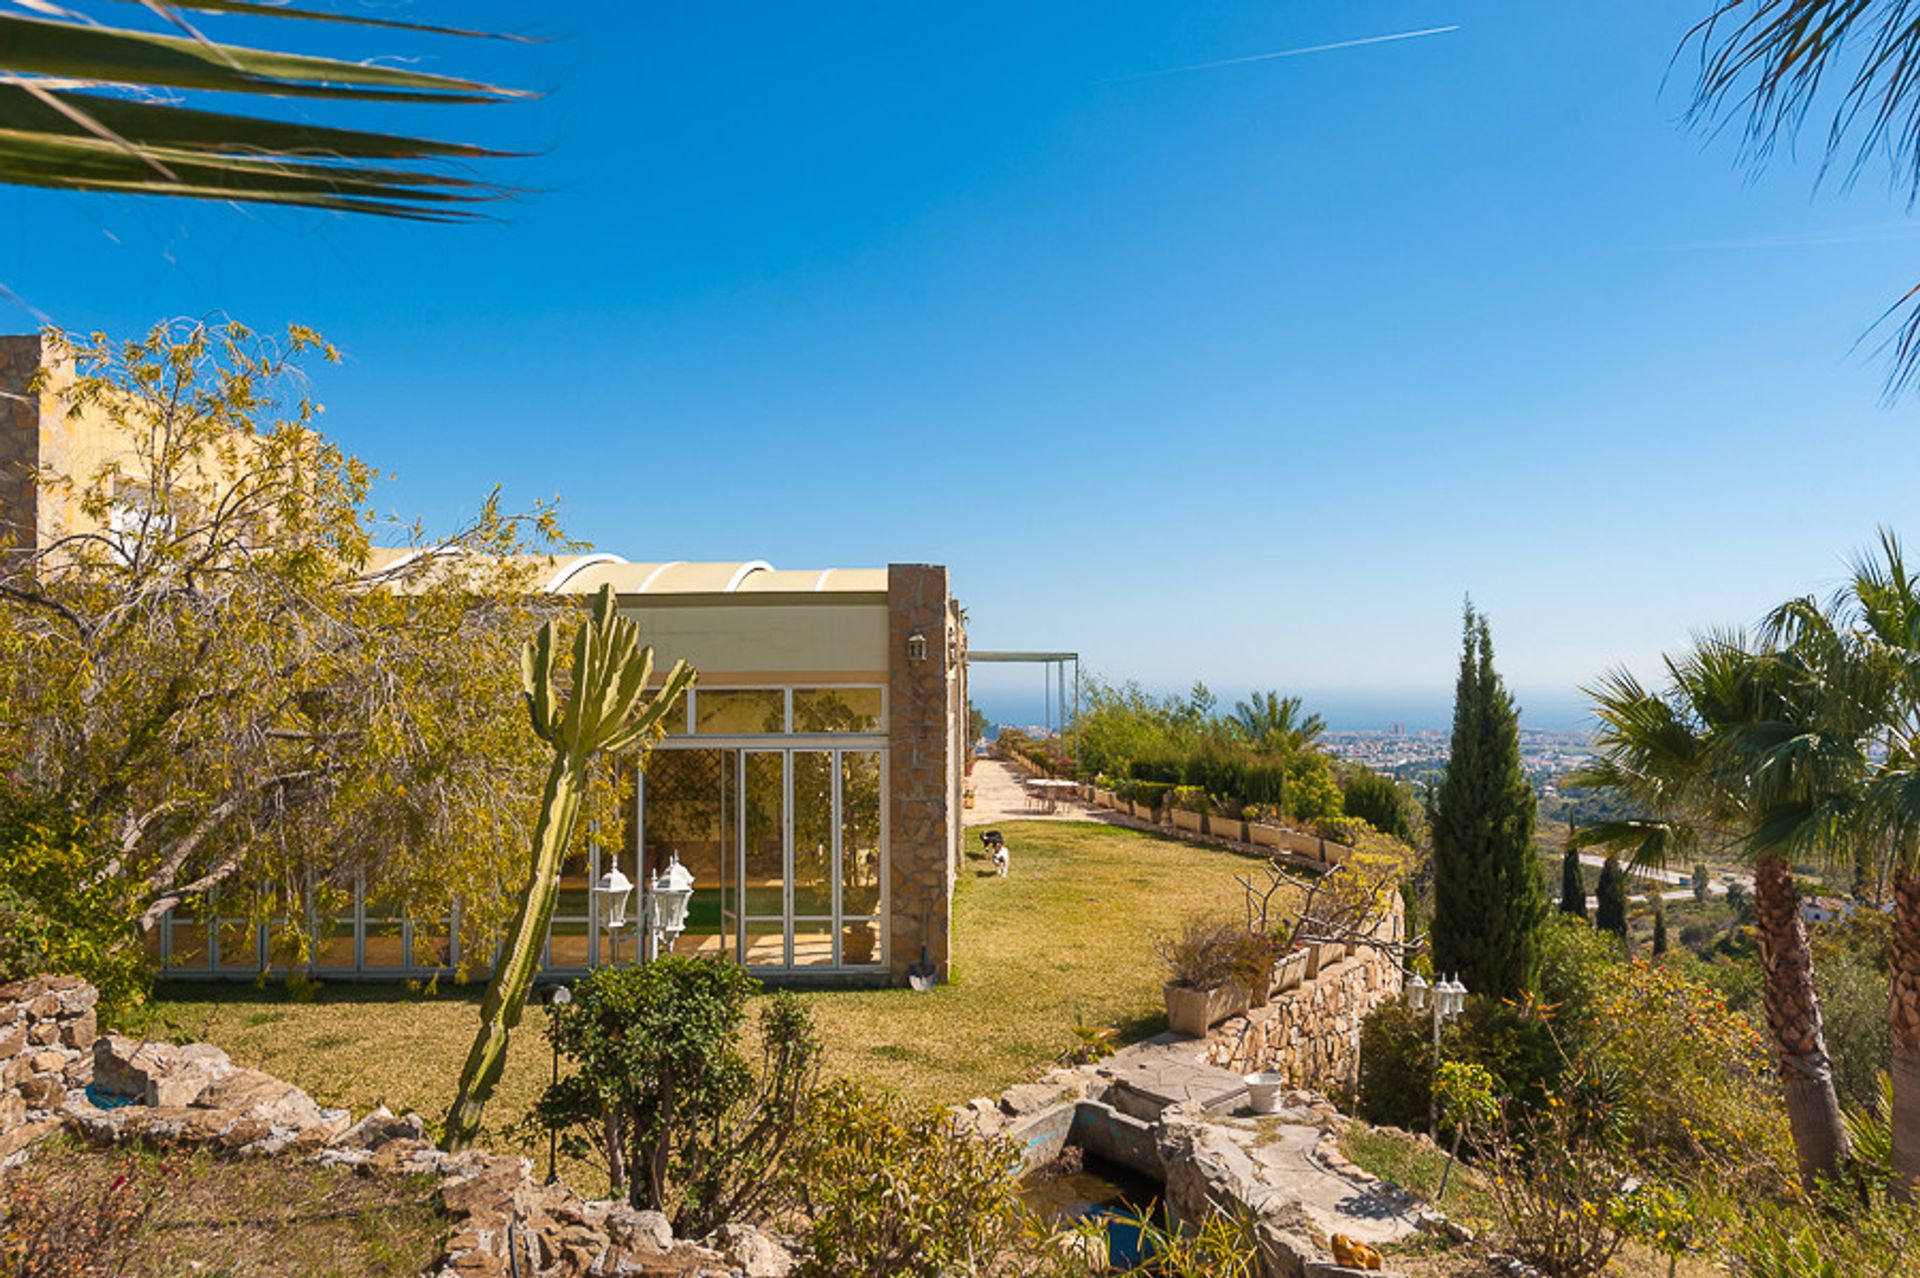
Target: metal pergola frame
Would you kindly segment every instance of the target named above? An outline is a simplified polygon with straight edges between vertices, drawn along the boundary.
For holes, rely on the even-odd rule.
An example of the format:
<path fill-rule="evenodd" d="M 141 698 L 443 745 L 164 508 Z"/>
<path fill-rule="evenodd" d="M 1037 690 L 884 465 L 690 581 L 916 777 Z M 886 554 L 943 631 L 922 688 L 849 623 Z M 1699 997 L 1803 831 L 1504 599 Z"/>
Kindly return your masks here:
<path fill-rule="evenodd" d="M 1077 727 L 1080 705 L 1080 656 L 1077 652 L 1057 651 L 1005 651 L 969 650 L 966 659 L 968 663 L 1033 664 L 1043 665 L 1043 689 L 1045 725 L 1049 732 L 1056 732 L 1062 744 L 1066 743 L 1070 727 Z M 1067 667 L 1070 663 L 1073 668 L 1070 718 L 1068 712 Z"/>

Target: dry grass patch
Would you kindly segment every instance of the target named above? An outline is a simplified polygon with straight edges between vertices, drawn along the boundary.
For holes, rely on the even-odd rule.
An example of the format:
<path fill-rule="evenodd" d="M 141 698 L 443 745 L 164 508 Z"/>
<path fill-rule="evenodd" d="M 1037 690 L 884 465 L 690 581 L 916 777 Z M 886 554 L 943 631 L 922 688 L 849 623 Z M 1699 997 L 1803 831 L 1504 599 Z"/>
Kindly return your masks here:
<path fill-rule="evenodd" d="M 57 1140 L 37 1150 L 25 1165 L 5 1174 L 6 1242 L 18 1249 L 28 1236 L 70 1250 L 66 1264 L 31 1269 L 35 1273 L 83 1274 L 96 1272 L 89 1264 L 109 1263 L 101 1272 L 125 1273 L 128 1278 L 406 1278 L 424 1271 L 438 1255 L 449 1223 L 433 1200 L 435 1177 L 375 1175 L 279 1159 L 221 1160 L 208 1154 L 142 1150 L 101 1150 Z M 111 1267 L 112 1254 L 80 1254 L 103 1246 L 100 1234 L 116 1234 L 131 1258 L 125 1269 Z M 93 1220 L 115 1216 L 117 1229 L 87 1230 Z"/>

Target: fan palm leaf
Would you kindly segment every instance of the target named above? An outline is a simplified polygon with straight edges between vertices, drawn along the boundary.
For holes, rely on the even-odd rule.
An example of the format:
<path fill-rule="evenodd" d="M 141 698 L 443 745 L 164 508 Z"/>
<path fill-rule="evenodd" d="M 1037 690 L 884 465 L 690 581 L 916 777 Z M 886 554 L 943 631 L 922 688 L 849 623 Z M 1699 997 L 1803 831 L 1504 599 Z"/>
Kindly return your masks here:
<path fill-rule="evenodd" d="M 83 14 L 49 17 L 50 7 L 11 1 L 32 13 L 0 12 L 0 182 L 64 189 L 262 202 L 435 220 L 472 218 L 476 204 L 505 195 L 504 189 L 448 165 L 499 158 L 508 153 L 468 143 L 294 121 L 238 110 L 210 110 L 178 100 L 180 93 L 238 95 L 251 100 L 301 98 L 329 103 L 484 104 L 527 95 L 476 80 L 369 61 L 352 61 L 210 40 L 187 22 L 184 11 L 371 27 L 445 36 L 476 37 L 487 33 L 242 0 L 96 0 L 95 8 L 137 7 L 167 20 L 178 33 L 149 31 Z"/>
<path fill-rule="evenodd" d="M 1920 0 L 1719 0 L 1710 15 L 1691 29 L 1681 49 L 1697 48 L 1699 67 L 1690 119 L 1709 128 L 1739 127 L 1749 157 L 1757 164 L 1796 138 L 1808 117 L 1830 99 L 1833 107 L 1825 130 L 1824 151 L 1829 162 L 1851 153 L 1846 169 L 1850 179 L 1873 157 L 1889 156 L 1898 182 L 1907 187 L 1910 201 L 1920 197 Z M 1909 388 L 1920 371 L 1920 285 L 1895 300 L 1878 322 L 1895 324 L 1887 342 L 1891 357 L 1887 388 L 1890 395 Z"/>

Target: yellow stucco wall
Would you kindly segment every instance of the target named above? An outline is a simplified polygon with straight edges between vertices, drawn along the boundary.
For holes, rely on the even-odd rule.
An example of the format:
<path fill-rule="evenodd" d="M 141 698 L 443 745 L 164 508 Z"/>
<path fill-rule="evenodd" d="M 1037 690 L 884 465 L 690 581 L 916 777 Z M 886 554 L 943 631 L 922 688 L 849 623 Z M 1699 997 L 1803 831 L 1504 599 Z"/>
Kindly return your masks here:
<path fill-rule="evenodd" d="M 847 602 L 828 596 L 808 596 L 790 603 L 772 602 L 768 596 L 749 598 L 722 595 L 709 603 L 665 602 L 637 604 L 623 600 L 622 612 L 638 621 L 644 640 L 654 648 L 657 667 L 683 659 L 695 667 L 703 684 L 823 682 L 860 683 L 886 681 L 888 614 L 885 602 Z"/>

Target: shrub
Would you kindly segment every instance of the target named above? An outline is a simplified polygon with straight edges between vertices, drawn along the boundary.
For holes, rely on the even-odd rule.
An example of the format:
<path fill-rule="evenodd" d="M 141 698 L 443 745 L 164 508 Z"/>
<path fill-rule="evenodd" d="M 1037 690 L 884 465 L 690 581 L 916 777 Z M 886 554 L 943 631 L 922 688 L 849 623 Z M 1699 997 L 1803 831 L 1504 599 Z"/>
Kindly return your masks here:
<path fill-rule="evenodd" d="M 1043 1241 L 1044 1230 L 1028 1215 L 1018 1196 L 1019 1147 L 1004 1139 L 982 1139 L 956 1125 L 945 1110 L 916 1106 L 891 1093 L 871 1093 L 844 1079 L 818 1090 L 808 1103 L 804 1134 L 795 1149 L 795 1195 L 804 1230 L 803 1278 L 863 1274 L 934 1278 L 956 1275 L 1062 1278 L 1087 1266 Z"/>
<path fill-rule="evenodd" d="M 1371 1123 L 1409 1129 L 1424 1128 L 1428 1116 L 1433 1073 L 1430 1014 L 1413 1012 L 1403 999 L 1381 1003 L 1363 1020 L 1360 1039 L 1358 1104 L 1362 1115 Z"/>
<path fill-rule="evenodd" d="M 1188 918 L 1178 933 L 1156 940 L 1156 951 L 1167 967 L 1173 984 L 1199 990 L 1211 990 L 1233 984 L 1252 992 L 1262 992 L 1270 976 L 1277 952 L 1271 937 L 1249 930 L 1237 922 L 1198 916 Z"/>
<path fill-rule="evenodd" d="M 1349 774 L 1343 785 L 1343 810 L 1349 815 L 1363 820 L 1373 828 L 1405 842 L 1412 842 L 1414 838 L 1414 823 L 1411 797 L 1391 778 L 1366 769 Z"/>
<path fill-rule="evenodd" d="M 1196 813 L 1204 813 L 1209 811 L 1211 806 L 1206 790 L 1202 787 L 1195 785 L 1180 785 L 1172 788 L 1171 795 L 1174 806 L 1180 810 Z"/>
<path fill-rule="evenodd" d="M 0 983 L 46 972 L 76 975 L 100 988 L 102 1015 L 110 1022 L 143 1003 L 152 979 L 135 921 L 140 909 L 126 887 L 127 876 L 99 876 L 95 868 L 111 859 L 86 823 L 54 804 L 34 801 L 0 780 L 0 860 L 6 871 L 0 886 Z"/>
<path fill-rule="evenodd" d="M 1802 1199 L 1748 1204 L 1736 1216 L 1726 1249 L 1743 1278 L 1852 1278 L 1910 1273 L 1915 1255 L 1920 1253 L 1920 1208 L 1890 1202 L 1876 1195 L 1864 1203 L 1848 1195 L 1831 1190 L 1811 1200 Z"/>
<path fill-rule="evenodd" d="M 599 968 L 576 984 L 571 1005 L 550 1009 L 547 1036 L 578 1070 L 548 1089 L 536 1106 L 533 1122 L 563 1132 L 571 1154 L 604 1158 L 615 1189 L 625 1185 L 631 1205 L 665 1212 L 681 1236 L 699 1236 L 727 1220 L 749 1218 L 777 1200 L 785 1184 L 785 1157 L 816 1075 L 818 1048 L 807 1007 L 783 992 L 763 1007 L 760 1022 L 762 1065 L 756 1073 L 740 1051 L 747 1002 L 761 987 L 742 968 L 722 961 L 668 956 L 645 966 Z"/>
<path fill-rule="evenodd" d="M 1626 1166 L 1608 1139 L 1611 1117 L 1581 1096 L 1555 1094 L 1540 1105 L 1510 1110 L 1496 1123 L 1471 1133 L 1490 1173 L 1486 1186 L 1495 1206 L 1501 1238 L 1510 1252 L 1553 1278 L 1586 1278 L 1604 1271 L 1624 1241 L 1626 1221 L 1623 1206 Z"/>

